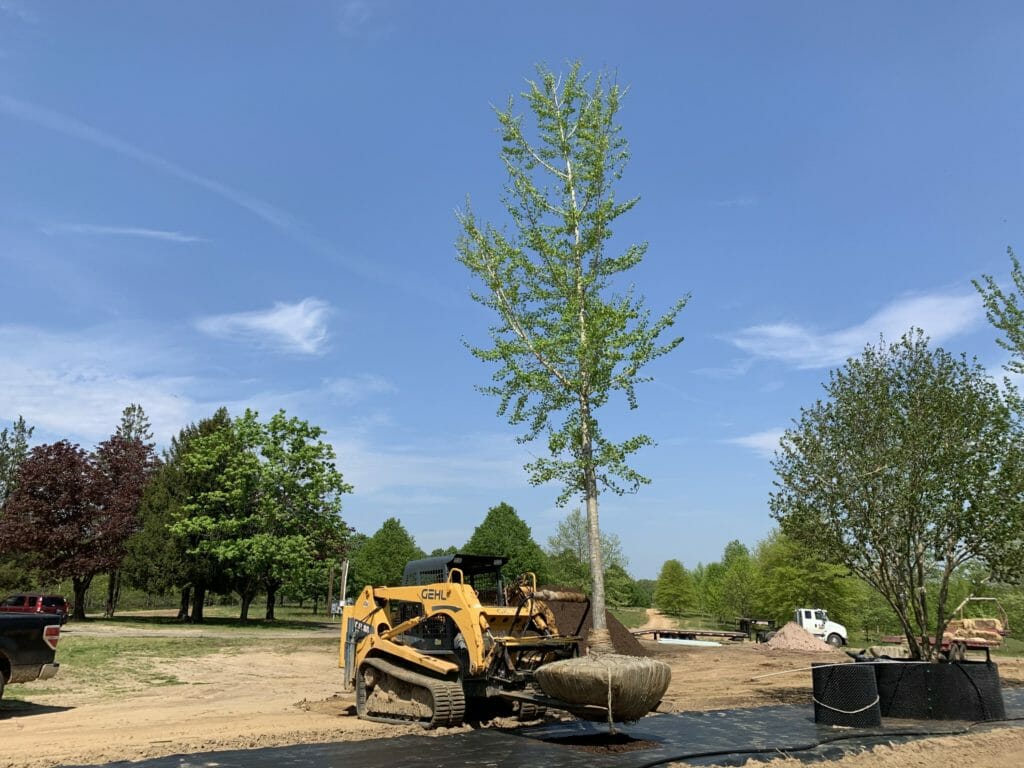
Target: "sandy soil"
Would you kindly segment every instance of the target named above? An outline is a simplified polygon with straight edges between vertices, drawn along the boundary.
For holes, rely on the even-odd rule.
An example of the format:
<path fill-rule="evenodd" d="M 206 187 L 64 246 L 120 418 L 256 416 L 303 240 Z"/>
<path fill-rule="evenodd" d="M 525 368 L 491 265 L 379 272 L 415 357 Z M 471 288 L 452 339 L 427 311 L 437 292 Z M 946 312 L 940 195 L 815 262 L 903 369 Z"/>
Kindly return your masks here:
<path fill-rule="evenodd" d="M 363 722 L 354 717 L 354 696 L 342 693 L 335 655 L 330 646 L 318 644 L 315 651 L 280 653 L 264 642 L 255 651 L 224 653 L 165 663 L 159 671 L 176 676 L 183 684 L 144 686 L 112 694 L 108 688 L 77 684 L 65 690 L 56 685 L 34 694 L 27 685 L 22 690 L 28 702 L 0 702 L 0 768 L 48 768 L 64 764 L 95 764 L 196 751 L 363 739 L 424 733 L 418 726 L 400 727 Z M 828 659 L 830 654 L 778 651 L 747 644 L 706 649 L 646 643 L 646 647 L 673 667 L 674 679 L 661 708 L 665 711 L 702 710 L 781 703 L 807 703 L 810 699 L 809 663 Z M 961 764 L 966 753 L 973 768 L 1007 768 L 1020 765 L 1024 749 L 1024 727 L 918 741 L 837 762 L 844 768 Z M 1000 659 L 1000 668 L 1007 685 L 1024 685 L 1024 659 Z M 768 765 L 797 767 L 798 761 L 782 759 Z M 174 634 L 176 630 L 142 630 L 142 634 Z M 789 670 L 803 671 L 755 678 Z M 443 738 L 451 730 L 431 733 Z"/>
<path fill-rule="evenodd" d="M 655 608 L 646 608 L 647 621 L 639 628 L 644 630 L 653 629 L 674 629 L 677 625 L 676 621 L 667 617 Z"/>

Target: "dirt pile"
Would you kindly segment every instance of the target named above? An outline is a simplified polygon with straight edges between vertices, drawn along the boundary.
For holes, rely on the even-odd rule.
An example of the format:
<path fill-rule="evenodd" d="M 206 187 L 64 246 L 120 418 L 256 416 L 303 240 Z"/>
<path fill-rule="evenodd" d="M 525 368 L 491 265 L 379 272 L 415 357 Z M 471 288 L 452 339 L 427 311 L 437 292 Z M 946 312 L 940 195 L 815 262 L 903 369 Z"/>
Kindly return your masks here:
<path fill-rule="evenodd" d="M 546 602 L 554 614 L 559 632 L 566 634 L 578 634 L 584 639 L 580 644 L 581 655 L 585 654 L 588 648 L 586 638 L 593 624 L 589 603 L 565 602 L 552 600 Z M 641 657 L 649 655 L 630 631 L 609 612 L 606 612 L 606 624 L 610 634 L 612 644 L 616 652 L 621 654 Z"/>
<path fill-rule="evenodd" d="M 784 650 L 814 652 L 834 652 L 834 648 L 822 640 L 814 636 L 794 622 L 787 622 L 766 644 L 771 650 Z"/>

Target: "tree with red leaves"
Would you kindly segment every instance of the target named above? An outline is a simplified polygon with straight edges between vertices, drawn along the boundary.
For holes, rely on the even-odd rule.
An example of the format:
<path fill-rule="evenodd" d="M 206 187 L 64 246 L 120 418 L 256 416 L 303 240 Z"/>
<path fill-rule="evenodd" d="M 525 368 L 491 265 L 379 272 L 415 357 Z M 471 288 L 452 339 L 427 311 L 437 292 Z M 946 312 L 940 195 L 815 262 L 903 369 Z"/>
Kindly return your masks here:
<path fill-rule="evenodd" d="M 127 551 L 127 539 L 140 528 L 139 512 L 145 486 L 158 465 L 152 444 L 144 442 L 140 437 L 126 437 L 120 431 L 99 445 L 95 453 L 96 463 L 107 479 L 106 494 L 99 516 L 103 528 L 106 532 L 105 559 L 109 566 L 108 589 L 104 612 L 106 619 L 113 616 L 118 597 L 120 580 L 120 567 Z"/>
<path fill-rule="evenodd" d="M 115 435 L 100 445 L 95 454 L 90 454 L 79 446 L 66 441 L 35 447 L 21 466 L 15 488 L 5 507 L 4 524 L 0 528 L 0 551 L 24 553 L 35 567 L 57 579 L 71 579 L 74 592 L 74 619 L 85 619 L 85 595 L 95 575 L 117 568 L 124 556 L 126 540 L 136 528 L 137 512 L 144 484 L 155 461 L 151 447 L 136 439 L 128 439 Z"/>
<path fill-rule="evenodd" d="M 74 618 L 84 619 L 84 597 L 94 575 L 106 567 L 109 536 L 101 512 L 108 493 L 109 480 L 89 453 L 76 444 L 61 441 L 35 447 L 19 469 L 15 490 L 6 503 L 4 524 L 0 529 L 0 550 L 25 553 L 35 566 L 59 579 L 71 578 L 74 591 Z"/>

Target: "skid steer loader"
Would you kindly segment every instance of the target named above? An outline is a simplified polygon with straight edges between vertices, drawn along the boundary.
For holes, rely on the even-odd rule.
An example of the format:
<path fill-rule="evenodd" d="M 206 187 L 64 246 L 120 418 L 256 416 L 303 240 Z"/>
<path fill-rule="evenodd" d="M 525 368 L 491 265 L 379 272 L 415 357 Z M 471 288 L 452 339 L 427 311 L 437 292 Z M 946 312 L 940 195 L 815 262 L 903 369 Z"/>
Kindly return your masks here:
<path fill-rule="evenodd" d="M 501 570 L 508 558 L 461 554 L 415 560 L 406 565 L 401 587 L 366 586 L 353 603 L 342 609 L 340 663 L 345 690 L 356 692 L 356 710 L 360 718 L 384 722 L 418 722 L 426 728 L 456 726 L 487 702 L 502 701 L 523 720 L 536 716 L 545 707 L 579 713 L 593 708 L 549 698 L 534 684 L 533 674 L 541 665 L 579 655 L 579 626 L 570 634 L 563 634 L 545 600 L 588 601 L 584 596 L 573 593 L 538 591 L 534 574 L 526 574 L 514 585 L 503 585 Z"/>

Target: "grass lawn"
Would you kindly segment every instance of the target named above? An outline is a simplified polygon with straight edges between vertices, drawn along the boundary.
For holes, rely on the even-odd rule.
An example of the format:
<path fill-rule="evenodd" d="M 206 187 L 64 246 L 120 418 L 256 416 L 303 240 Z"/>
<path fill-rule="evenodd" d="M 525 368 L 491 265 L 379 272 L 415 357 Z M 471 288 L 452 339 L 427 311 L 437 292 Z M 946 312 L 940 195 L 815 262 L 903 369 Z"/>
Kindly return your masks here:
<path fill-rule="evenodd" d="M 626 627 L 631 629 L 639 627 L 647 621 L 646 609 L 633 607 L 609 608 L 609 612 Z"/>
<path fill-rule="evenodd" d="M 96 616 L 87 617 L 85 621 L 73 621 L 67 627 L 73 630 L 75 626 L 120 626 L 133 628 L 174 627 L 182 629 L 194 629 L 198 632 L 204 629 L 257 631 L 264 630 L 310 630 L 338 624 L 338 618 L 332 619 L 324 614 L 312 614 L 309 608 L 279 607 L 275 609 L 275 620 L 269 622 L 263 618 L 265 610 L 250 610 L 249 619 L 243 623 L 239 618 L 238 606 L 215 606 L 207 606 L 204 611 L 204 623 L 197 625 L 179 622 L 176 617 L 176 610 L 170 609 L 159 611 L 122 612 L 109 619 Z"/>
<path fill-rule="evenodd" d="M 35 700 L 50 693 L 106 698 L 152 687 L 184 684 L 175 673 L 176 667 L 186 667 L 196 659 L 213 654 L 241 654 L 257 650 L 270 650 L 287 653 L 321 649 L 326 654 L 336 653 L 338 640 L 335 636 L 286 638 L 245 635 L 239 633 L 237 637 L 203 635 L 203 627 L 185 627 L 190 630 L 189 636 L 178 637 L 121 635 L 87 635 L 63 634 L 59 642 L 56 659 L 61 665 L 59 675 L 49 680 L 7 686 L 3 699 L 21 700 L 23 696 Z"/>

